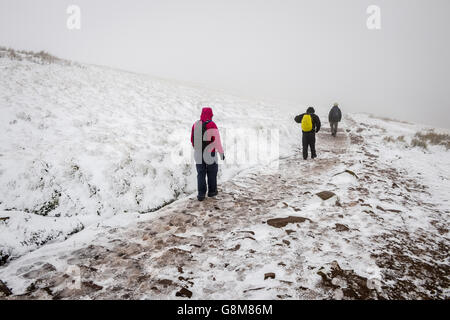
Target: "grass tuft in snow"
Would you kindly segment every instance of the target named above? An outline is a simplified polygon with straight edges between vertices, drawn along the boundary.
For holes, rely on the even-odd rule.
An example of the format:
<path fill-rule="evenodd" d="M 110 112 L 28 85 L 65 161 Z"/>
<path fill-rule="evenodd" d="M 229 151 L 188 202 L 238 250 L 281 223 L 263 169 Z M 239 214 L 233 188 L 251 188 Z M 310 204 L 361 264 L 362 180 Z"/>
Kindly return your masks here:
<path fill-rule="evenodd" d="M 403 135 L 396 138 L 395 138 L 391 136 L 387 136 L 383 138 L 384 141 L 388 143 L 399 143 L 404 144 L 406 143 L 405 136 L 404 137 Z"/>
<path fill-rule="evenodd" d="M 417 133 L 416 133 L 414 141 L 421 147 L 428 144 L 426 143 L 428 143 L 432 145 L 440 145 L 445 146 L 447 150 L 450 149 L 450 135 L 448 134 L 442 134 L 434 132 L 434 130 L 431 130 L 423 134 L 419 132 Z"/>
<path fill-rule="evenodd" d="M 426 150 L 428 149 L 428 145 L 427 145 L 426 141 L 415 138 L 413 140 L 412 138 L 411 145 L 413 147 L 418 147 Z"/>
<path fill-rule="evenodd" d="M 67 65 L 71 64 L 70 62 L 56 57 L 44 51 L 37 52 L 21 50 L 15 50 L 11 48 L 1 47 L 0 45 L 0 58 L 8 58 L 12 60 L 21 61 L 26 61 L 33 62 L 39 64 L 45 65 L 58 63 L 59 64 Z"/>

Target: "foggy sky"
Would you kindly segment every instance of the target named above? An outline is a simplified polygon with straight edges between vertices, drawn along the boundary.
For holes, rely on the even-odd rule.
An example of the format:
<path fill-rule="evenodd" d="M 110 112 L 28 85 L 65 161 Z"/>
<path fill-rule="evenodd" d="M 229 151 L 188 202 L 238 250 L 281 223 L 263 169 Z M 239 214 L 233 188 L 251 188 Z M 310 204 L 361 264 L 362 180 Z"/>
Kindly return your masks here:
<path fill-rule="evenodd" d="M 175 79 L 246 96 L 293 102 L 303 105 L 312 105 L 321 110 L 327 110 L 333 102 L 339 102 L 345 112 L 368 112 L 400 119 L 450 128 L 449 76 L 450 72 L 450 0 L 191 0 L 0 0 L 0 46 L 38 51 L 44 50 L 60 57 L 81 62 L 104 65 L 165 78 Z M 81 7 L 81 31 L 70 31 L 66 28 L 67 8 L 71 3 Z M 382 29 L 377 31 L 367 30 L 367 7 L 372 4 L 380 6 Z"/>

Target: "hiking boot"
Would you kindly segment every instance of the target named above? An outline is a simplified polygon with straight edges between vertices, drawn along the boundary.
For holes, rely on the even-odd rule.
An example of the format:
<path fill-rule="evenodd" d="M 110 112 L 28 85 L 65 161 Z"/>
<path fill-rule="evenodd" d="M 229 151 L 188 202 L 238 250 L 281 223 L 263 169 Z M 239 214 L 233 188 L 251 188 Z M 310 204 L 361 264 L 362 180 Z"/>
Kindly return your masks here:
<path fill-rule="evenodd" d="M 218 195 L 218 194 L 217 190 L 216 192 L 208 194 L 208 197 L 214 197 Z"/>
<path fill-rule="evenodd" d="M 205 197 L 197 197 L 198 201 L 202 202 L 203 201 L 205 200 Z"/>

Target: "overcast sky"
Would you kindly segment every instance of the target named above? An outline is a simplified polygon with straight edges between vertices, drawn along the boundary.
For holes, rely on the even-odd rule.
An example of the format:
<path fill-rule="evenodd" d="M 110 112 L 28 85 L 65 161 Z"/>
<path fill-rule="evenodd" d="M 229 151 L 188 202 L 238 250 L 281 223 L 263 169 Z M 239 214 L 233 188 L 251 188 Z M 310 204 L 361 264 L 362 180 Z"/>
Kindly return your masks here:
<path fill-rule="evenodd" d="M 170 0 L 0 0 L 0 45 L 27 50 L 44 50 L 60 57 L 87 63 L 105 65 L 160 77 L 181 80 L 246 96 L 290 101 L 324 110 L 336 101 L 348 112 L 368 112 L 400 119 L 450 128 L 450 42 L 450 0 Z M 81 7 L 81 30 L 68 30 L 66 9 L 71 3 Z M 365 24 L 369 15 L 365 12 L 370 4 L 381 7 L 381 30 L 369 30 Z"/>

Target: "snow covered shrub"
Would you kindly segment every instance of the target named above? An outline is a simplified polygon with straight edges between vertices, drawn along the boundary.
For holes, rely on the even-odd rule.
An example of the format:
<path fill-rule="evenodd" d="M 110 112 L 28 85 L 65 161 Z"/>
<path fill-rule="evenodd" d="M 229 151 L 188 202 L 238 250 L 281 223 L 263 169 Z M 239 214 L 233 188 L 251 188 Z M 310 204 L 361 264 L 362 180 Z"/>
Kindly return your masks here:
<path fill-rule="evenodd" d="M 373 119 L 382 120 L 386 122 L 392 122 L 397 123 L 410 124 L 409 122 L 402 120 L 400 120 L 392 118 L 380 116 L 377 116 L 372 114 L 368 116 Z"/>
<path fill-rule="evenodd" d="M 440 145 L 445 146 L 447 150 L 450 149 L 450 135 L 448 134 L 440 134 L 433 131 L 435 130 L 431 130 L 423 134 L 419 132 L 415 134 L 415 138 L 420 140 L 424 142 L 425 143 L 427 142 L 433 145 Z"/>
<path fill-rule="evenodd" d="M 8 49 L 7 52 L 7 56 L 11 59 L 20 61 L 23 59 L 14 51 L 16 50 Z"/>
<path fill-rule="evenodd" d="M 411 146 L 414 147 L 418 147 L 422 148 L 426 150 L 428 149 L 427 143 L 425 141 L 415 138 L 411 141 Z"/>
<path fill-rule="evenodd" d="M 399 146 L 403 147 L 407 146 L 407 143 L 405 139 L 405 136 L 401 135 L 403 136 L 398 136 L 397 138 L 390 136 L 388 136 L 384 137 L 383 141 L 389 144 L 395 144 Z"/>
<path fill-rule="evenodd" d="M 53 56 L 48 53 L 44 51 L 41 51 L 38 53 L 34 55 L 42 60 L 42 62 L 49 64 L 53 63 L 57 61 L 59 61 L 59 59 L 54 56 Z"/>
<path fill-rule="evenodd" d="M 63 64 L 70 64 L 69 62 L 58 58 L 44 51 L 36 52 L 20 50 L 15 50 L 10 48 L 0 47 L 0 58 L 6 57 L 12 60 L 21 61 L 25 60 L 28 61 L 40 64 L 52 64 L 56 63 Z"/>

